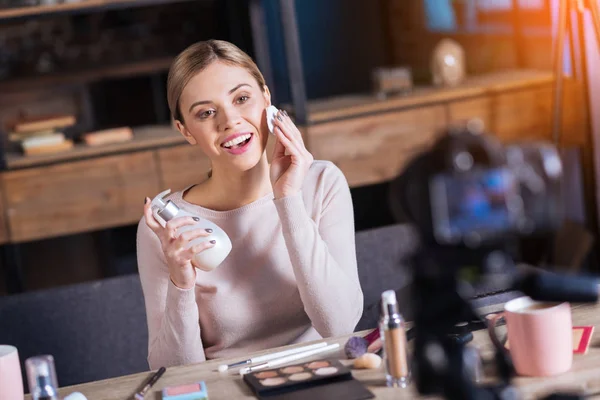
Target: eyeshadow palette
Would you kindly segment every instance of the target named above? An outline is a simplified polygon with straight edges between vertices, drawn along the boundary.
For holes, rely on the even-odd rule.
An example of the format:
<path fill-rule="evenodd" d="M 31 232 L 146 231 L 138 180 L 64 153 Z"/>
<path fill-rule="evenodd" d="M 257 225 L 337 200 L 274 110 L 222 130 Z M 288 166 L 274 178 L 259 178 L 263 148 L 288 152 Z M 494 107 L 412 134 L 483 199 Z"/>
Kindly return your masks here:
<path fill-rule="evenodd" d="M 206 384 L 203 381 L 195 383 L 189 384 L 164 388 L 162 391 L 162 400 L 208 400 L 208 396 Z"/>
<path fill-rule="evenodd" d="M 319 360 L 295 365 L 260 371 L 244 375 L 244 381 L 250 386 L 260 399 L 267 399 L 271 400 L 282 399 L 291 400 L 309 398 L 313 400 L 340 398 L 347 400 L 360 400 L 374 398 L 373 394 L 361 383 L 353 378 L 351 370 L 338 361 Z"/>

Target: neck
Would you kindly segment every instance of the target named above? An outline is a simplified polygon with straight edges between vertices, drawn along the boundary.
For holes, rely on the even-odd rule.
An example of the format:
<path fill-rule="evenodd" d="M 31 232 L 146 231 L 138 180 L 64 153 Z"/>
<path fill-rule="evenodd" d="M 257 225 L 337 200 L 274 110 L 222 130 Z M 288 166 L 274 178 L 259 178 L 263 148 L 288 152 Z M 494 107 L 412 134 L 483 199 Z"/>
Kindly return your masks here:
<path fill-rule="evenodd" d="M 218 199 L 218 204 L 224 209 L 234 209 L 250 203 L 272 192 L 272 188 L 269 175 L 269 166 L 265 153 L 257 165 L 250 170 L 234 173 L 222 169 L 217 166 L 213 166 L 212 175 L 208 183 L 210 187 L 211 198 Z"/>

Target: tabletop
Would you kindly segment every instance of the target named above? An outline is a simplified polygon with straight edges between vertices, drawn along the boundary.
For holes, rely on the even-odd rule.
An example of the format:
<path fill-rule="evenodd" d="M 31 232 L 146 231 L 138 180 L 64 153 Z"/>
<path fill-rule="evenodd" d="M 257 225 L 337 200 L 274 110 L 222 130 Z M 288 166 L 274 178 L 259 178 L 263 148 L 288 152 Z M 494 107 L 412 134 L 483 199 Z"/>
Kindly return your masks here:
<path fill-rule="evenodd" d="M 209 400 L 232 400 L 257 399 L 236 370 L 224 373 L 218 371 L 218 366 L 245 359 L 251 356 L 273 352 L 275 348 L 265 351 L 253 353 L 243 357 L 213 360 L 198 364 L 169 368 L 145 398 L 149 400 L 161 400 L 160 390 L 165 387 L 203 381 L 207 384 Z M 563 391 L 584 390 L 589 393 L 600 391 L 600 335 L 594 335 L 587 354 L 575 354 L 571 371 L 551 378 L 517 377 L 511 382 L 518 388 L 523 399 L 536 399 L 552 392 Z M 137 374 L 61 388 L 58 392 L 63 396 L 76 391 L 83 393 L 89 400 L 128 400 L 147 380 L 151 372 Z M 373 370 L 352 370 L 353 377 L 367 386 L 377 399 L 411 399 L 419 396 L 413 383 L 406 389 L 385 387 L 385 371 L 381 368 Z M 574 326 L 591 325 L 600 326 L 600 305 L 578 305 L 572 305 L 572 318 Z M 478 348 L 484 360 L 493 358 L 493 349 L 486 330 L 474 331 L 474 340 L 469 344 Z M 342 363 L 351 365 L 351 360 L 347 360 L 343 353 L 343 346 L 351 335 L 325 339 L 329 343 L 340 343 L 340 352 L 314 358 L 340 359 Z M 483 314 L 502 310 L 502 305 L 495 305 L 479 310 Z M 290 348 L 307 344 L 285 346 Z M 24 399 L 31 400 L 29 395 Z"/>

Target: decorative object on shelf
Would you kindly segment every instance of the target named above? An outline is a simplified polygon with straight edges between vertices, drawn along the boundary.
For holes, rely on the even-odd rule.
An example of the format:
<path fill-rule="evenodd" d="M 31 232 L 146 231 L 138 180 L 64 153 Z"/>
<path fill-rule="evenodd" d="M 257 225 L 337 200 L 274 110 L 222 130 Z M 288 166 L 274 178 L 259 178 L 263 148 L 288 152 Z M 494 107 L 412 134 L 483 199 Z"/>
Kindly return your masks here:
<path fill-rule="evenodd" d="M 76 123 L 76 119 L 75 115 L 66 114 L 62 115 L 43 115 L 29 116 L 21 115 L 14 121 L 7 124 L 9 131 L 8 138 L 10 142 L 19 143 L 25 155 L 30 155 L 52 153 L 67 150 L 73 148 L 73 141 L 65 137 L 63 130 L 72 126 Z"/>
<path fill-rule="evenodd" d="M 461 45 L 457 42 L 447 38 L 440 41 L 435 47 L 432 54 L 431 63 L 431 70 L 433 78 L 433 84 L 436 86 L 456 86 L 462 83 L 466 77 L 465 52 Z"/>
<path fill-rule="evenodd" d="M 406 67 L 377 67 L 372 72 L 372 78 L 374 91 L 377 97 L 384 99 L 391 95 L 410 92 L 413 87 L 412 72 L 410 68 Z"/>
<path fill-rule="evenodd" d="M 89 146 L 96 146 L 109 144 L 114 143 L 119 143 L 133 140 L 133 130 L 129 127 L 119 127 L 117 128 L 109 129 L 98 131 L 86 133 L 82 135 L 82 139 L 85 144 Z"/>

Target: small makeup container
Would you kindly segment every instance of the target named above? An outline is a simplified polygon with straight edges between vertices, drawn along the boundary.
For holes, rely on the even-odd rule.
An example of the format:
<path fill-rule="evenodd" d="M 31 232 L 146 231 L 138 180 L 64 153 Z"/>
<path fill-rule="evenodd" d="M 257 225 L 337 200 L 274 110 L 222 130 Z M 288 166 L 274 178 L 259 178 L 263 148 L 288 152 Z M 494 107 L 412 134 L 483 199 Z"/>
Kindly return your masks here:
<path fill-rule="evenodd" d="M 207 388 L 205 382 L 201 381 L 196 383 L 181 385 L 177 386 L 167 387 L 162 390 L 162 400 L 208 400 L 208 393 Z"/>
<path fill-rule="evenodd" d="M 380 333 L 383 343 L 384 362 L 386 373 L 386 382 L 388 387 L 397 387 L 406 388 L 410 382 L 410 372 L 405 325 L 405 321 L 398 311 L 398 306 L 396 296 L 394 290 L 389 290 L 382 293 L 382 312 L 379 325 Z"/>
<path fill-rule="evenodd" d="M 50 355 L 42 355 L 40 356 L 30 357 L 25 361 L 25 365 L 28 382 L 32 400 L 59 400 L 57 392 L 58 387 L 53 357 Z"/>

